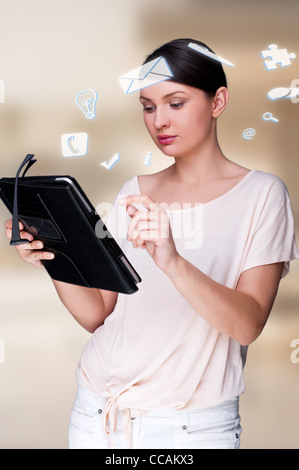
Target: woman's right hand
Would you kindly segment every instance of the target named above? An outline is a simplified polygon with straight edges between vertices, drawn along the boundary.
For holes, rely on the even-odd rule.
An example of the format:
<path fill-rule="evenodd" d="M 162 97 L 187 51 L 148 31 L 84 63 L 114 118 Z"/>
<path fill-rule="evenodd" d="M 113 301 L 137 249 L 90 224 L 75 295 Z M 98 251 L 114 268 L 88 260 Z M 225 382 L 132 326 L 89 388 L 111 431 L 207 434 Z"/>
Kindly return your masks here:
<path fill-rule="evenodd" d="M 44 246 L 42 242 L 38 240 L 34 240 L 34 237 L 29 233 L 24 230 L 24 226 L 19 222 L 20 235 L 21 239 L 27 239 L 31 243 L 25 243 L 20 245 L 16 245 L 15 247 L 22 260 L 32 265 L 37 268 L 45 267 L 40 260 L 49 260 L 54 258 L 54 254 L 46 251 L 40 251 Z M 8 219 L 4 225 L 6 229 L 6 235 L 11 241 L 12 233 L 12 219 Z"/>

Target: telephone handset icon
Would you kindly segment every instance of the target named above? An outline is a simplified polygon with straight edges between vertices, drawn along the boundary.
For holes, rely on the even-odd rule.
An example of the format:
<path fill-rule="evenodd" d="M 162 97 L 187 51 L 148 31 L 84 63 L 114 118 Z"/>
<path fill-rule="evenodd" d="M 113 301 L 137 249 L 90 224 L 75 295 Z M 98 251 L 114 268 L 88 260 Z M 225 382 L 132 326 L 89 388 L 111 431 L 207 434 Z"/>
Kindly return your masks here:
<path fill-rule="evenodd" d="M 88 142 L 88 133 L 74 133 L 72 134 L 64 134 L 62 137 L 62 150 L 63 156 L 68 157 L 84 156 L 87 154 Z"/>
<path fill-rule="evenodd" d="M 75 137 L 76 136 L 72 135 L 68 138 L 67 143 L 70 150 L 73 154 L 77 154 L 80 153 L 80 149 L 76 147 L 75 146 Z"/>

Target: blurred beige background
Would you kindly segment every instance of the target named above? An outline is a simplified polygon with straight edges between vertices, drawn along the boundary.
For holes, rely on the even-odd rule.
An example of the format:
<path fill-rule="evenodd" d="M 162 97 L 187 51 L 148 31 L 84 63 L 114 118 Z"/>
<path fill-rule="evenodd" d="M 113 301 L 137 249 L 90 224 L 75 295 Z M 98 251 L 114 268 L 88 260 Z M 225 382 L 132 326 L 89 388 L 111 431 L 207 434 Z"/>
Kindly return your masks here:
<path fill-rule="evenodd" d="M 104 201 L 112 201 L 122 183 L 133 175 L 158 171 L 172 163 L 154 147 L 143 126 L 141 107 L 136 94 L 126 96 L 118 83 L 118 76 L 140 65 L 146 54 L 165 41 L 178 37 L 194 37 L 207 43 L 219 54 L 235 64 L 235 68 L 225 67 L 231 96 L 229 107 L 219 122 L 219 139 L 226 156 L 245 166 L 275 173 L 286 182 L 291 196 L 296 222 L 298 241 L 299 217 L 299 184 L 298 128 L 299 105 L 287 100 L 270 101 L 267 97 L 268 90 L 280 86 L 289 86 L 293 79 L 299 78 L 298 0 L 112 0 L 108 2 L 103 0 L 0 0 L 0 78 L 5 84 L 5 103 L 0 104 L 0 176 L 13 176 L 19 164 L 27 153 L 34 153 L 38 159 L 30 174 L 70 174 L 77 178 L 95 206 Z M 60 302 L 46 273 L 22 263 L 0 230 L 0 340 L 5 350 L 5 362 L 0 364 L 0 448 L 66 448 L 68 420 L 76 389 L 74 371 L 82 350 L 90 336 L 77 325 Z M 242 448 L 299 448 L 299 409 L 298 405 L 299 365 L 291 362 L 291 341 L 299 337 L 299 260 L 292 263 L 290 276 L 283 280 L 272 314 L 262 336 L 250 347 L 245 372 L 247 391 L 240 401 L 243 427 Z M 64 133 L 88 132 L 89 138 L 88 154 L 84 157 L 68 158 L 62 156 L 61 137 Z M 271 71 L 266 70 L 260 52 L 273 43 L 298 55 L 291 65 Z M 75 103 L 75 96 L 86 87 L 98 91 L 97 117 L 89 122 Z M 116 153 L 120 153 L 120 161 L 109 171 L 99 164 L 108 160 Z M 241 138 L 243 130 L 252 127 L 257 131 L 252 141 Z M 271 112 L 280 122 L 262 121 L 263 112 Z M 2 226 L 9 214 L 1 203 L 0 222 Z M 144 155 L 152 151 L 151 165 L 144 166 Z"/>

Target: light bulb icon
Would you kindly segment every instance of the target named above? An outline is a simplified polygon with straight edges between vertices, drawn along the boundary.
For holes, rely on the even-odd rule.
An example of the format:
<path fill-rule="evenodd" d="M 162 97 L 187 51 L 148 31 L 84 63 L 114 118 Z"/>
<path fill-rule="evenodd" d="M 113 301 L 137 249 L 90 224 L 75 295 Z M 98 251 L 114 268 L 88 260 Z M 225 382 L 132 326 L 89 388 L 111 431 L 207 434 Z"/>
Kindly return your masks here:
<path fill-rule="evenodd" d="M 86 118 L 90 120 L 95 118 L 96 114 L 95 111 L 95 107 L 97 100 L 98 95 L 97 94 L 94 90 L 90 89 L 86 89 L 82 91 L 77 95 L 76 99 L 76 103 L 78 106 L 83 112 Z"/>

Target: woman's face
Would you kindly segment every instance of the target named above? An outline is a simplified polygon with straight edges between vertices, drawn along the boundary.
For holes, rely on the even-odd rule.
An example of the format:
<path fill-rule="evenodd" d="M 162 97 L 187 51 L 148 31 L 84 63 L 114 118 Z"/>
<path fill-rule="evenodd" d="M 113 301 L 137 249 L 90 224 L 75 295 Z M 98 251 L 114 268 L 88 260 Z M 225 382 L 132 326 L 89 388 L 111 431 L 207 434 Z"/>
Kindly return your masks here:
<path fill-rule="evenodd" d="M 164 154 L 175 157 L 194 155 L 199 151 L 208 140 L 215 137 L 216 130 L 215 121 L 218 116 L 215 112 L 216 104 L 216 98 L 211 98 L 202 90 L 173 82 L 169 81 L 165 81 L 140 90 L 140 100 L 143 106 L 144 114 L 144 122 L 151 136 L 158 147 Z"/>

